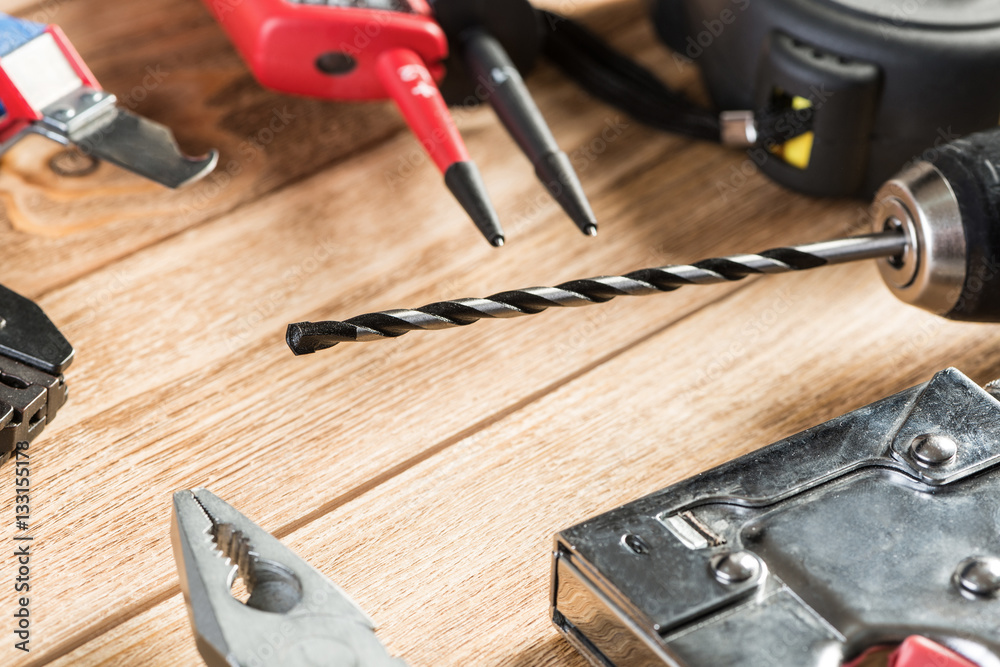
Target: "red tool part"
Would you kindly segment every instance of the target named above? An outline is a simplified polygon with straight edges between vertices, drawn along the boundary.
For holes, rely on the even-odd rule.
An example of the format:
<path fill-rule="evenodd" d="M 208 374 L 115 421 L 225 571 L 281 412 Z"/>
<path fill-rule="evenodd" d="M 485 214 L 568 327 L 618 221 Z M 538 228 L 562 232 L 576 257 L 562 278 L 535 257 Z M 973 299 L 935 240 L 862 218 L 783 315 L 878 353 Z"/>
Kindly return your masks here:
<path fill-rule="evenodd" d="M 260 83 L 268 88 L 292 94 L 335 100 L 375 101 L 392 97 L 377 74 L 379 58 L 383 53 L 397 49 L 405 49 L 414 52 L 438 80 L 443 74 L 442 61 L 448 56 L 448 43 L 443 31 L 430 17 L 430 10 L 422 0 L 411 0 L 408 11 L 323 4 L 308 4 L 283 0 L 204 0 L 223 27 Z M 392 6 L 407 7 L 401 3 L 380 3 Z"/>
<path fill-rule="evenodd" d="M 42 119 L 42 109 L 79 86 L 86 86 L 101 91 L 101 86 L 60 28 L 53 25 L 43 26 L 5 17 L 0 25 L 0 30 L 5 24 L 17 22 L 21 31 L 19 37 L 31 39 L 18 40 L 15 46 L 25 46 L 29 41 L 33 44 L 31 54 L 14 48 L 0 56 L 0 98 L 6 113 L 0 119 L 0 143 L 5 143 L 15 138 L 30 125 Z M 56 65 L 45 73 L 41 72 L 42 59 Z M 38 39 L 34 39 L 32 28 L 37 26 Z"/>
<path fill-rule="evenodd" d="M 920 636 L 910 636 L 888 657 L 887 667 L 977 667 L 974 663 L 930 640 Z M 874 648 L 865 653 L 844 667 L 863 667 L 875 654 L 882 653 L 890 649 Z"/>
<path fill-rule="evenodd" d="M 408 123 L 443 174 L 452 164 L 469 160 L 469 155 L 447 107 L 436 86 L 431 74 L 414 51 L 403 49 L 392 49 L 381 54 L 377 60 L 377 70 L 380 80 L 397 104 Z"/>
<path fill-rule="evenodd" d="M 446 183 L 486 237 L 495 245 L 502 245 L 504 236 L 477 169 L 469 160 L 468 153 L 436 84 L 445 73 L 441 64 L 448 54 L 448 39 L 433 18 L 425 0 L 329 0 L 324 4 L 294 0 L 204 0 L 262 85 L 281 92 L 331 100 L 358 101 L 394 99 L 418 139 L 446 178 Z"/>

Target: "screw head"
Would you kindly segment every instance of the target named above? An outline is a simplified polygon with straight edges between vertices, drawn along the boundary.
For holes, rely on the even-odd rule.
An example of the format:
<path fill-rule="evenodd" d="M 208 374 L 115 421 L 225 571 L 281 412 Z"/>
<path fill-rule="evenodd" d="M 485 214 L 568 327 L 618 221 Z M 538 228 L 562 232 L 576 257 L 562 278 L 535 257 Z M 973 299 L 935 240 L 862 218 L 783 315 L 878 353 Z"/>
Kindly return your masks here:
<path fill-rule="evenodd" d="M 73 118 L 76 114 L 73 108 L 66 106 L 61 106 L 53 110 L 53 114 L 57 119 L 65 120 Z"/>
<path fill-rule="evenodd" d="M 970 596 L 981 598 L 997 596 L 1000 592 L 1000 558 L 990 557 L 973 557 L 965 560 L 960 563 L 955 573 L 954 580 L 960 591 Z"/>
<path fill-rule="evenodd" d="M 757 577 L 761 571 L 761 563 L 755 555 L 745 551 L 725 552 L 717 554 L 712 558 L 711 565 L 714 575 L 719 582 L 726 584 L 736 584 L 745 582 Z"/>
<path fill-rule="evenodd" d="M 939 466 L 949 463 L 957 456 L 958 446 L 956 442 L 948 436 L 939 434 L 923 434 L 913 439 L 910 448 L 910 453 L 919 464 L 929 467 Z"/>
<path fill-rule="evenodd" d="M 621 543 L 623 546 L 634 554 L 641 556 L 648 555 L 650 551 L 648 544 L 638 535 L 631 533 L 629 533 L 622 536 Z"/>

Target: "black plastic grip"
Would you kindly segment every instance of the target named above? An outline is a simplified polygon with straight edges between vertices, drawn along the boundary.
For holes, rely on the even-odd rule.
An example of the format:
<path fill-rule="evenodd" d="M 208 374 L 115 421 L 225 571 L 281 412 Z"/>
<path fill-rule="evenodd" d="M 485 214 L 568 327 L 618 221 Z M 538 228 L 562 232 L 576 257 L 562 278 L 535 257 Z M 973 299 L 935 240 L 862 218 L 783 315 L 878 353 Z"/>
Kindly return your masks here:
<path fill-rule="evenodd" d="M 961 212 L 967 248 L 966 277 L 957 305 L 945 316 L 950 319 L 963 321 L 1000 322 L 1000 128 L 971 135 L 944 146 L 930 162 L 939 169 L 949 182 L 957 197 Z"/>

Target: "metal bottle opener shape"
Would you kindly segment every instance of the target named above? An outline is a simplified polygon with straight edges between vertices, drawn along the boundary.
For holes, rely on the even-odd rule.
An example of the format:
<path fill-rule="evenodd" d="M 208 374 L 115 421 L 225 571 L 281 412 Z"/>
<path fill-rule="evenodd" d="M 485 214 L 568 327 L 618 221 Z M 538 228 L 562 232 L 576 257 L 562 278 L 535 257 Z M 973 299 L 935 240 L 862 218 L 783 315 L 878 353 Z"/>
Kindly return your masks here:
<path fill-rule="evenodd" d="M 874 646 L 899 644 L 913 635 L 932 641 L 959 659 L 984 667 L 1000 666 L 1000 404 L 1000 387 L 983 389 L 953 368 L 937 374 L 931 381 L 850 413 L 561 532 L 555 538 L 551 615 L 558 628 L 594 665 L 744 667 L 764 665 L 834 667 L 853 661 Z"/>

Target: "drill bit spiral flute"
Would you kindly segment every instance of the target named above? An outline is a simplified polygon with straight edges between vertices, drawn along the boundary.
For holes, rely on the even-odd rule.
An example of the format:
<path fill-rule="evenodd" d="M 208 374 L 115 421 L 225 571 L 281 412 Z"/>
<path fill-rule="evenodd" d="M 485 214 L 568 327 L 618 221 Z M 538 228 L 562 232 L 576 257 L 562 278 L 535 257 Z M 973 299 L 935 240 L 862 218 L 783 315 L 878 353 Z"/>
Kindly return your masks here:
<path fill-rule="evenodd" d="M 775 249 L 756 254 L 710 259 L 693 264 L 646 269 L 623 275 L 578 280 L 551 287 L 539 287 L 505 292 L 483 299 L 459 299 L 432 304 L 413 310 L 394 310 L 368 314 L 340 322 L 299 323 L 288 326 L 287 343 L 296 355 L 312 353 L 345 342 L 364 342 L 397 337 L 416 330 L 433 330 L 467 325 L 477 321 L 537 314 L 551 307 L 574 307 L 606 302 L 618 296 L 641 296 L 671 291 L 687 285 L 706 285 L 742 279 L 750 275 L 791 272 L 868 259 L 878 259 L 882 275 L 891 290 L 903 301 L 955 320 L 1000 322 L 1000 130 L 990 130 L 946 145 L 933 161 L 920 161 L 884 185 L 876 197 L 873 234 L 800 246 Z"/>

